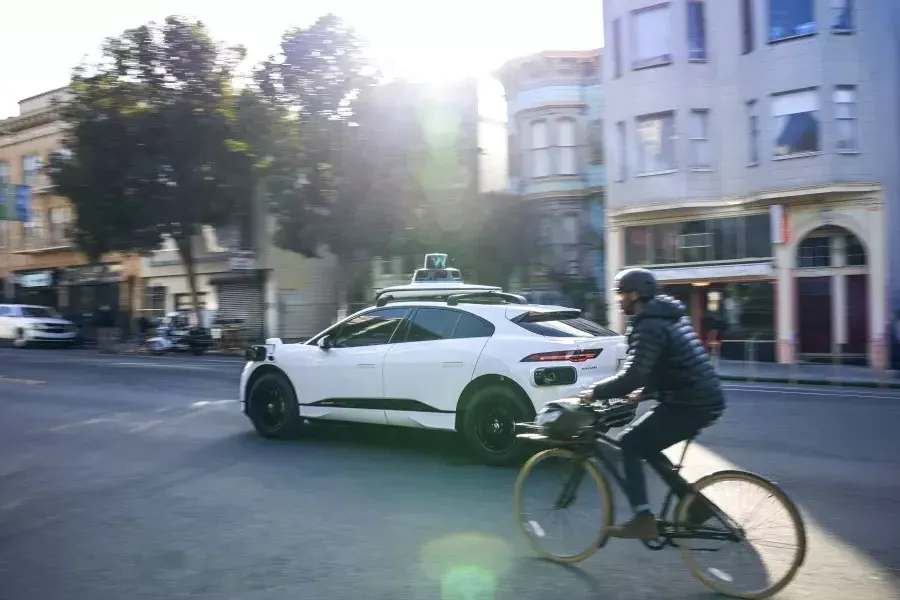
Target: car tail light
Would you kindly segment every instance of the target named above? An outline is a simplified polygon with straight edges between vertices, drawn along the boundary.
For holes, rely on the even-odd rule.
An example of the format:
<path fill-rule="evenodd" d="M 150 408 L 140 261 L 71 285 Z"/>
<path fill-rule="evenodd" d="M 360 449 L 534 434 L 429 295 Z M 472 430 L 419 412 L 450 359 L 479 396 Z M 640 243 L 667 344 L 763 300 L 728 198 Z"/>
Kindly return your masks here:
<path fill-rule="evenodd" d="M 522 359 L 521 362 L 569 362 L 578 363 L 593 359 L 597 357 L 602 353 L 602 349 L 590 349 L 586 350 L 575 350 L 537 353 L 529 355 Z"/>

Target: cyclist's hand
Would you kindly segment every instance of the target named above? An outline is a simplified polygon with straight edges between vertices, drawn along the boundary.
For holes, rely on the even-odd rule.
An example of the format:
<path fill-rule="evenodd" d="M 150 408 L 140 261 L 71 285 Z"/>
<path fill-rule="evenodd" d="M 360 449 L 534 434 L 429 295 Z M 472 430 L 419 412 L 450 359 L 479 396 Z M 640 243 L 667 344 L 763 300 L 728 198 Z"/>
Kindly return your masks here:
<path fill-rule="evenodd" d="M 643 388 L 638 389 L 627 395 L 626 399 L 628 402 L 636 404 L 641 402 L 644 398 L 643 392 Z"/>
<path fill-rule="evenodd" d="M 587 405 L 591 404 L 595 401 L 594 396 L 594 391 L 593 387 L 589 387 L 582 391 L 578 396 L 582 405 Z"/>

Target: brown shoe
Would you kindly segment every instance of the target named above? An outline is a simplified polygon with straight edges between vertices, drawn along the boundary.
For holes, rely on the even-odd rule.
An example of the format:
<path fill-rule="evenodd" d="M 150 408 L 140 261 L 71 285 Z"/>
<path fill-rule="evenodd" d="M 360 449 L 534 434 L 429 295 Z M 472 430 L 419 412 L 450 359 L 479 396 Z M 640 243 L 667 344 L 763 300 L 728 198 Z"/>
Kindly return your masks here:
<path fill-rule="evenodd" d="M 610 527 L 609 534 L 612 537 L 624 539 L 656 540 L 659 536 L 659 532 L 657 522 L 655 516 L 651 514 L 638 514 L 624 524 Z"/>

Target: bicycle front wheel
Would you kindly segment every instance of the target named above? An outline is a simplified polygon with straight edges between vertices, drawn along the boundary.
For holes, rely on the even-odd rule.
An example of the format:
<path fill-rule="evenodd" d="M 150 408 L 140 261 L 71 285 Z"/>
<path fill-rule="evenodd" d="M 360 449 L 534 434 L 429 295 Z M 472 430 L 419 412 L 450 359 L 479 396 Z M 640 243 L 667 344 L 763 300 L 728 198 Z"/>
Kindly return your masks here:
<path fill-rule="evenodd" d="M 563 563 L 576 563 L 585 560 L 605 544 L 613 517 L 613 509 L 610 489 L 607 481 L 593 461 L 568 450 L 553 448 L 536 454 L 522 467 L 515 484 L 514 507 L 519 527 L 536 553 L 548 559 Z"/>
<path fill-rule="evenodd" d="M 713 511 L 697 494 L 686 496 L 679 504 L 676 512 L 680 534 L 677 540 L 685 561 L 695 576 L 709 588 L 723 595 L 744 600 L 764 600 L 783 590 L 793 579 L 805 559 L 807 544 L 805 526 L 798 508 L 777 485 L 757 475 L 741 471 L 721 471 L 703 477 L 694 484 L 695 491 L 714 504 L 717 511 Z M 778 568 L 766 561 L 766 556 L 784 559 L 784 565 Z"/>

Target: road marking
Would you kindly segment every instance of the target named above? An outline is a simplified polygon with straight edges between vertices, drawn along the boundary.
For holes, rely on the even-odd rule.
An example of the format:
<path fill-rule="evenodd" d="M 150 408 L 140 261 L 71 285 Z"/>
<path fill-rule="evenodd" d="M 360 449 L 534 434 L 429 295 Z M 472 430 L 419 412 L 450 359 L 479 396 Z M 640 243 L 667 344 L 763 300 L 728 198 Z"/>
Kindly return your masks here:
<path fill-rule="evenodd" d="M 201 401 L 197 401 L 189 405 L 193 408 L 199 408 L 207 406 L 215 406 L 229 404 L 237 403 L 239 400 L 203 400 Z"/>
<path fill-rule="evenodd" d="M 11 378 L 0 376 L 0 383 L 18 383 L 28 385 L 38 385 L 48 383 L 45 381 L 33 380 L 29 379 Z"/>
<path fill-rule="evenodd" d="M 758 385 L 759 386 L 740 386 L 724 384 L 723 387 L 727 390 L 765 392 L 785 394 L 807 395 L 816 396 L 830 396 L 846 398 L 873 398 L 896 399 L 900 400 L 900 394 L 880 393 L 862 393 L 857 389 L 846 387 L 840 388 L 845 391 L 838 391 L 831 388 L 827 388 L 823 386 L 822 390 L 806 388 L 778 387 Z"/>

